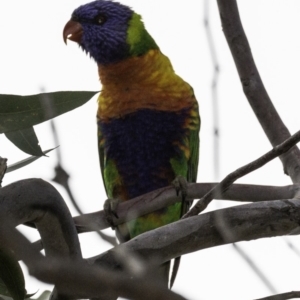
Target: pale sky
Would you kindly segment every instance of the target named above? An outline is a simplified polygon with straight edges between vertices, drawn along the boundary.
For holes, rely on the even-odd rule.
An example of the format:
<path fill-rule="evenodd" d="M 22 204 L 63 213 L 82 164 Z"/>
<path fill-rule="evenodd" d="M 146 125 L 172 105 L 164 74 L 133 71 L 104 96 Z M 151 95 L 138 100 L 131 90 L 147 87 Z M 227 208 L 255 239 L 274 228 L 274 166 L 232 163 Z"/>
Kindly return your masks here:
<path fill-rule="evenodd" d="M 187 0 L 183 1 L 165 0 L 121 0 L 123 4 L 129 5 L 142 15 L 148 30 L 162 50 L 171 60 L 177 73 L 193 86 L 199 103 L 202 122 L 200 138 L 200 160 L 198 182 L 209 182 L 221 179 L 235 169 L 259 157 L 271 148 L 243 93 L 236 70 L 222 31 L 216 1 L 210 1 L 210 20 L 221 70 L 218 84 L 220 137 L 220 177 L 215 179 L 213 159 L 213 137 L 211 83 L 213 71 L 203 21 L 204 0 Z M 62 29 L 75 8 L 89 1 L 75 0 L 54 0 L 50 1 L 32 0 L 1 0 L 0 5 L 0 31 L 2 43 L 0 61 L 0 94 L 37 94 L 43 87 L 47 91 L 72 90 L 100 90 L 96 64 L 73 43 L 63 44 Z M 300 49 L 299 20 L 300 2 L 296 0 L 239 0 L 239 4 L 242 21 L 257 65 L 267 90 L 287 127 L 293 133 L 300 129 L 298 111 L 300 99 L 299 90 Z M 238 299 L 253 299 L 271 295 L 267 289 L 230 245 L 205 250 L 184 256 L 174 290 L 191 300 Z M 71 175 L 70 183 L 79 204 L 86 213 L 102 209 L 105 196 L 99 169 L 96 139 L 96 97 L 85 105 L 69 113 L 55 119 L 59 135 L 64 167 Z M 299 275 L 300 258 L 288 248 L 286 241 L 291 241 L 300 249 L 299 237 L 259 239 L 258 241 L 238 243 L 259 266 L 280 293 L 299 289 Z M 278 158 L 261 169 L 239 180 L 238 182 L 269 185 L 291 185 L 291 180 L 283 174 L 282 166 Z M 53 168 L 57 162 L 55 152 L 44 158 L 23 169 L 6 175 L 3 184 L 35 176 L 49 181 L 53 176 Z M 80 235 L 82 249 L 84 257 L 94 256 L 111 247 L 93 234 Z M 8 158 L 9 165 L 28 156 L 16 148 L 2 135 L 0 139 L 2 146 L 0 156 Z M 35 127 L 42 149 L 46 150 L 55 146 L 48 122 Z M 26 279 L 26 287 L 29 293 L 44 289 L 44 285 L 31 279 Z M 211 204 L 209 210 L 234 204 L 225 201 Z M 68 196 L 60 187 L 52 183 L 58 189 L 69 205 Z M 32 240 L 39 238 L 29 229 Z M 74 216 L 75 212 L 70 203 L 70 209 Z M 111 230 L 105 232 L 113 234 Z"/>

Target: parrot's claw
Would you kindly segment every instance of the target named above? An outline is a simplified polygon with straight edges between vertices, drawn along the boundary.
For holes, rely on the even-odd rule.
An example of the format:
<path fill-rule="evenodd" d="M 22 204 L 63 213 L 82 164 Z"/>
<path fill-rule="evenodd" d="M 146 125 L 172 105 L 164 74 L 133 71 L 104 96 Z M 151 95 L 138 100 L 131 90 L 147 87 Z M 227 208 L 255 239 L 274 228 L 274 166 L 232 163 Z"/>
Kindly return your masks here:
<path fill-rule="evenodd" d="M 186 179 L 183 176 L 179 175 L 173 180 L 172 184 L 175 188 L 177 196 L 179 196 L 180 193 L 183 201 L 185 201 L 186 197 L 187 197 L 188 183 Z"/>
<path fill-rule="evenodd" d="M 114 225 L 113 218 L 114 217 L 118 219 L 118 216 L 116 212 L 117 207 L 120 202 L 120 200 L 118 199 L 112 199 L 108 198 L 110 199 L 105 200 L 103 209 L 106 219 L 110 225 L 112 229 L 115 229 L 116 226 Z"/>

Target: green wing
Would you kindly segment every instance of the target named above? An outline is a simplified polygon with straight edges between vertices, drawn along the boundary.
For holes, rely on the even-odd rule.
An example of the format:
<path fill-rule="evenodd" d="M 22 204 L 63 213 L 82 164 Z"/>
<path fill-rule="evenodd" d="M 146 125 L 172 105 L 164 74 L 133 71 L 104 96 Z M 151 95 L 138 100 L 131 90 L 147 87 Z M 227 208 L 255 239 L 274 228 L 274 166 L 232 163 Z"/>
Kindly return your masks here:
<path fill-rule="evenodd" d="M 186 178 L 188 182 L 196 182 L 197 178 L 198 165 L 199 157 L 199 142 L 200 144 L 199 135 L 200 125 L 201 123 L 198 106 L 197 102 L 195 102 L 194 107 L 192 111 L 193 116 L 192 121 L 193 125 L 191 131 L 190 129 L 188 143 L 190 150 L 190 157 L 187 163 L 187 178 Z M 170 287 L 172 287 L 176 278 L 177 273 L 179 268 L 181 258 L 179 255 L 174 261 L 173 268 L 170 281 Z M 184 203 L 181 203 L 180 214 L 181 216 L 185 214 L 189 209 L 193 201 L 189 202 L 185 201 Z M 176 202 L 175 206 L 179 205 Z"/>
<path fill-rule="evenodd" d="M 190 131 L 189 139 L 190 157 L 187 164 L 187 178 L 186 178 L 188 182 L 196 182 L 197 180 L 198 165 L 199 159 L 199 143 L 200 145 L 199 132 L 201 123 L 198 106 L 197 102 L 196 101 L 194 107 L 192 111 L 193 115 L 193 127 Z M 189 204 L 189 202 L 185 202 L 185 204 L 182 208 L 182 215 L 186 213 L 189 209 L 192 203 L 192 200 Z"/>
<path fill-rule="evenodd" d="M 189 144 L 191 153 L 190 158 L 188 161 L 188 166 L 187 181 L 190 182 L 196 182 L 197 180 L 198 165 L 199 159 L 199 144 L 200 142 L 199 137 L 200 123 L 201 123 L 199 114 L 198 110 L 198 106 L 197 108 L 197 124 L 195 124 L 196 128 L 195 130 L 191 130 L 189 140 Z"/>
<path fill-rule="evenodd" d="M 98 150 L 100 165 L 101 173 L 103 182 L 106 192 L 107 196 L 109 193 L 106 186 L 104 176 L 104 162 L 105 158 L 104 149 L 103 143 L 104 145 L 103 138 L 103 137 L 100 129 L 98 125 Z"/>
<path fill-rule="evenodd" d="M 122 195 L 118 194 L 119 195 L 114 195 L 114 191 L 119 189 L 117 188 L 121 186 L 121 181 L 120 176 L 114 161 L 110 159 L 107 158 L 104 148 L 104 138 L 101 132 L 101 130 L 98 125 L 98 149 L 100 165 L 102 177 L 107 196 L 109 198 L 114 198 L 118 197 L 119 199 L 123 199 Z"/>

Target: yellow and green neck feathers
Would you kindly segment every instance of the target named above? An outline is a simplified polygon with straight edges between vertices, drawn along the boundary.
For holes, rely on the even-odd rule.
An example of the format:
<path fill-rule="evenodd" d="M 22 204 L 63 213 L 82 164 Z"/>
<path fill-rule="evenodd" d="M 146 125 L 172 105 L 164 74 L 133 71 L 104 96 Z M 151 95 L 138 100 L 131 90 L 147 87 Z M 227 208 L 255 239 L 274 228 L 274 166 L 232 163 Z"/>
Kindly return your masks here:
<path fill-rule="evenodd" d="M 145 28 L 144 24 L 143 24 L 141 16 L 134 12 L 129 22 L 129 25 L 127 31 L 127 35 L 126 42 L 129 46 L 129 55 L 130 57 L 135 56 L 140 56 L 144 54 L 150 50 L 151 49 L 160 49 L 157 45 L 154 40 Z"/>
<path fill-rule="evenodd" d="M 151 109 L 165 111 L 178 111 L 184 108 L 191 107 L 195 101 L 193 91 L 189 84 L 176 75 L 168 58 L 157 49 L 154 50 L 150 50 L 145 54 L 141 56 L 135 56 L 114 64 L 108 65 L 98 65 L 98 70 L 102 86 L 102 90 L 98 100 L 99 104 L 98 117 L 103 120 L 113 119 L 140 109 Z"/>

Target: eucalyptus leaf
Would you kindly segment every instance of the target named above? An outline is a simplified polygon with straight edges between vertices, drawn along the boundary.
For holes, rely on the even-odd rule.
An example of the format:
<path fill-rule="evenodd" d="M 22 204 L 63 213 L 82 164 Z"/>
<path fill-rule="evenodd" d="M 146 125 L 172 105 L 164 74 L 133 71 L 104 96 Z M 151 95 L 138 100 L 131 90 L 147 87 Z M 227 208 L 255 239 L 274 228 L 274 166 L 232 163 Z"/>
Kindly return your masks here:
<path fill-rule="evenodd" d="M 27 165 L 33 162 L 41 157 L 42 156 L 36 157 L 38 156 L 31 156 L 23 160 L 17 162 L 8 166 L 6 172 L 7 173 L 11 172 L 26 166 Z M 57 148 L 58 146 L 57 147 L 43 151 L 43 154 L 46 154 L 53 150 Z"/>
<path fill-rule="evenodd" d="M 38 298 L 34 298 L 34 299 L 35 300 L 48 300 L 51 294 L 51 292 L 47 290 L 43 292 Z M 29 298 L 32 299 L 33 299 L 33 298 Z"/>
<path fill-rule="evenodd" d="M 10 294 L 7 287 L 1 278 L 0 279 L 0 297 L 7 296 L 5 297 L 9 297 L 11 298 Z"/>
<path fill-rule="evenodd" d="M 13 298 L 9 296 L 1 295 L 0 293 L 0 300 L 13 300 Z"/>
<path fill-rule="evenodd" d="M 28 294 L 25 295 L 25 299 L 29 299 L 37 293 L 38 291 L 37 292 Z M 38 299 L 41 297 L 36 298 Z"/>
<path fill-rule="evenodd" d="M 14 95 L 6 95 L 0 94 L 0 133 L 9 132 L 31 127 L 38 124 L 74 109 L 84 104 L 92 98 L 98 92 L 92 91 L 61 91 L 59 92 L 52 92 L 26 96 Z"/>
<path fill-rule="evenodd" d="M 33 127 L 28 127 L 30 128 L 27 128 L 15 131 L 7 132 L 5 134 L 8 139 L 17 147 L 24 152 L 31 155 L 38 156 L 43 156 L 44 154 L 39 144 L 39 142 Z"/>
<path fill-rule="evenodd" d="M 15 300 L 23 300 L 26 294 L 24 276 L 20 266 L 17 260 L 13 255 L 10 250 L 1 248 L 0 251 L 0 276 L 1 282 L 0 286 L 1 290 L 0 289 L 0 294 L 7 296 L 11 296 Z"/>

